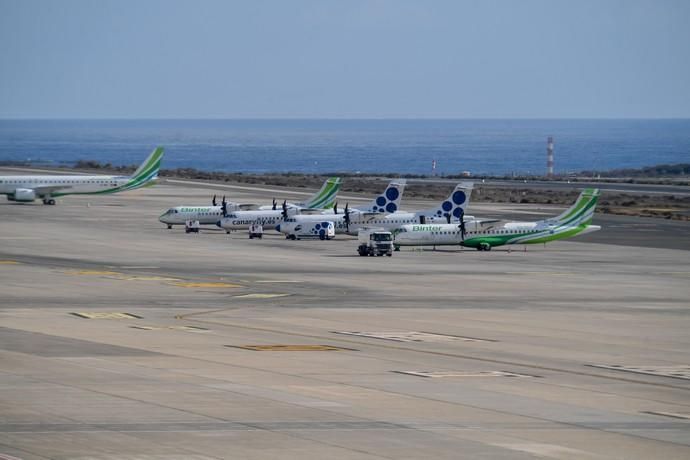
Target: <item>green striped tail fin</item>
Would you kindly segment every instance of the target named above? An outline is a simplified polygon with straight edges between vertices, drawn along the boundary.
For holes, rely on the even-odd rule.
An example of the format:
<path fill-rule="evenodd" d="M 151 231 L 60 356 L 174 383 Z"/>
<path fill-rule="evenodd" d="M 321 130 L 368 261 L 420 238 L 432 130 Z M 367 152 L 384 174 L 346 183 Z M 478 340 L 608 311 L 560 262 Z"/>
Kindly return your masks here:
<path fill-rule="evenodd" d="M 153 151 L 137 169 L 132 175 L 132 179 L 144 179 L 151 180 L 156 178 L 159 171 L 164 150 L 162 147 L 156 147 Z"/>
<path fill-rule="evenodd" d="M 569 226 L 587 224 L 591 223 L 592 218 L 600 193 L 598 189 L 593 189 L 589 188 L 582 191 L 577 200 L 573 205 L 561 214 L 553 219 L 548 220 L 560 226 L 568 225 Z"/>
<path fill-rule="evenodd" d="M 340 177 L 330 177 L 325 181 L 320 190 L 307 201 L 304 203 L 304 207 L 312 209 L 328 209 L 333 207 L 338 193 L 342 185 L 342 181 Z"/>

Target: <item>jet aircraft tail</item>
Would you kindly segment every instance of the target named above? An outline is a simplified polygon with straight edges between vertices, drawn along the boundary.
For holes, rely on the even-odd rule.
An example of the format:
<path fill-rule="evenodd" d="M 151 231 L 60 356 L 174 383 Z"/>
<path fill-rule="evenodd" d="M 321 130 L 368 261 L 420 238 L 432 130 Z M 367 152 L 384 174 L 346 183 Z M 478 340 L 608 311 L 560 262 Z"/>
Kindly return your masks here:
<path fill-rule="evenodd" d="M 130 178 L 130 180 L 124 188 L 128 190 L 139 188 L 148 184 L 155 180 L 158 176 L 164 151 L 163 147 L 157 147 L 135 171 Z"/>

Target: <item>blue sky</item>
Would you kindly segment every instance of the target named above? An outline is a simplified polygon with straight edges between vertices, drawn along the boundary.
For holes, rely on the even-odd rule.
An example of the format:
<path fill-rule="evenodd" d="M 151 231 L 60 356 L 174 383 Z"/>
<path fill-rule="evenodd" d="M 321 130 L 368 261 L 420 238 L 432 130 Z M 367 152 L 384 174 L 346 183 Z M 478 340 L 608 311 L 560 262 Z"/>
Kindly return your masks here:
<path fill-rule="evenodd" d="M 690 117 L 690 0 L 622 1 L 515 1 L 301 0 L 194 1 L 64 0 L 58 1 L 0 0 L 0 118 L 451 118 Z"/>

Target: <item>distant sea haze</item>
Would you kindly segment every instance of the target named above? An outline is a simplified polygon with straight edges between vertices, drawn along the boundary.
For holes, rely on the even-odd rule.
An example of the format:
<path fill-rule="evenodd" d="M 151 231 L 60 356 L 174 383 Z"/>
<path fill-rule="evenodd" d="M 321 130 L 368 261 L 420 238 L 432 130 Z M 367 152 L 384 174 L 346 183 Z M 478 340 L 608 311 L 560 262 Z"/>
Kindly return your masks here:
<path fill-rule="evenodd" d="M 281 172 L 316 173 L 343 172 L 417 174 L 430 174 L 435 159 L 437 175 L 457 174 L 469 170 L 473 175 L 488 174 L 498 175 L 515 173 L 542 174 L 546 168 L 546 139 L 553 135 L 555 143 L 555 169 L 558 174 L 583 170 L 598 171 L 621 168 L 634 168 L 659 164 L 690 162 L 690 119 L 656 120 L 395 120 L 0 120 L 0 161 L 29 161 L 52 165 L 72 165 L 79 160 L 90 160 L 117 165 L 138 165 L 155 146 L 160 145 L 166 148 L 163 169 L 196 168 L 201 170 L 252 173 Z"/>

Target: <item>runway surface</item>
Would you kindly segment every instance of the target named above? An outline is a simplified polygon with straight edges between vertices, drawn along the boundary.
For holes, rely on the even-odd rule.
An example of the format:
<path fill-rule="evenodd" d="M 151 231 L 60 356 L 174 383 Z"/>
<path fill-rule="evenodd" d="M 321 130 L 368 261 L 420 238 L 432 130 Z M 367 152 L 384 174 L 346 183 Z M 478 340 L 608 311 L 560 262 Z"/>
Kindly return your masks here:
<path fill-rule="evenodd" d="M 417 459 L 421 458 L 680 459 L 690 458 L 689 245 L 675 238 L 688 224 L 620 217 L 624 232 L 607 230 L 613 216 L 594 217 L 606 229 L 581 239 L 541 246 L 497 248 L 488 253 L 452 248 L 442 250 L 404 250 L 390 258 L 362 258 L 356 255 L 356 240 L 347 237 L 329 241 L 287 241 L 276 234 L 250 241 L 245 234 L 206 229 L 197 235 L 166 229 L 156 219 L 168 206 L 207 204 L 211 190 L 192 184 L 174 184 L 112 196 L 60 198 L 57 206 L 21 205 L 0 201 L 0 454 L 23 459 Z M 471 213 L 533 218 L 559 212 L 557 207 L 485 205 L 471 208 Z M 303 197 L 288 192 L 230 188 L 232 198 L 242 202 Z"/>

